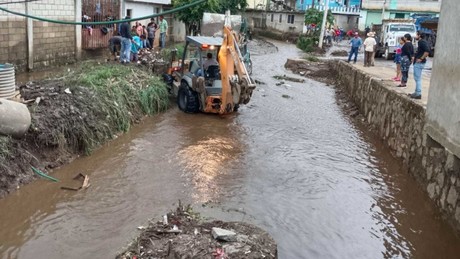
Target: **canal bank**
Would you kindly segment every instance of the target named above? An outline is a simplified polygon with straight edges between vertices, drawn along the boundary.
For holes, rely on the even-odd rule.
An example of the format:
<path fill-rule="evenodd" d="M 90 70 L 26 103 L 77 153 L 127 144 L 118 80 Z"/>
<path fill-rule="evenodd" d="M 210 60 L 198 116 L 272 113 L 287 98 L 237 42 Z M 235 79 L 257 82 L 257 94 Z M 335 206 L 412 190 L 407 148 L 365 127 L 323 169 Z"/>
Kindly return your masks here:
<path fill-rule="evenodd" d="M 26 104 L 30 114 L 32 123 L 24 135 L 13 138 L 9 136 L 0 136 L 0 198 L 23 185 L 32 181 L 40 175 L 46 178 L 52 179 L 42 173 L 49 173 L 55 168 L 67 163 L 80 155 L 88 155 L 108 141 L 129 130 L 133 124 L 138 123 L 145 116 L 166 110 L 169 106 L 169 96 L 167 88 L 163 81 L 158 77 L 154 77 L 147 71 L 141 67 L 133 66 L 125 66 L 113 63 L 84 62 L 80 65 L 54 76 L 56 78 L 28 82 L 20 86 L 16 101 Z M 60 175 L 54 177 L 59 179 Z"/>
<path fill-rule="evenodd" d="M 273 75 L 297 77 L 284 68 L 286 58 L 297 58 L 302 55 L 293 45 L 275 41 L 274 46 L 264 45 L 260 48 L 251 48 L 255 79 L 261 82 L 254 92 L 251 102 L 232 115 L 221 117 L 202 114 L 185 114 L 174 107 L 159 115 L 146 118 L 128 132 L 105 144 L 90 156 L 81 157 L 55 170 L 62 180 L 60 184 L 42 180 L 26 185 L 0 201 L 0 258 L 88 258 L 95 257 L 113 258 L 133 238 L 139 236 L 138 226 L 147 226 L 149 217 L 155 223 L 180 200 L 185 204 L 191 203 L 203 217 L 228 221 L 241 221 L 255 225 L 267 231 L 277 241 L 279 258 L 436 258 L 457 258 L 460 253 L 460 242 L 428 197 L 382 143 L 361 121 L 347 115 L 337 103 L 335 88 L 324 83 L 308 79 L 303 83 L 289 82 L 282 84 Z M 83 172 L 91 177 L 91 187 L 83 192 L 62 191 L 59 186 L 71 184 L 77 172 Z"/>
<path fill-rule="evenodd" d="M 460 204 L 459 200 L 460 186 L 460 166 L 456 157 L 450 152 L 430 138 L 425 131 L 426 117 L 425 101 L 414 101 L 396 89 L 395 86 L 382 78 L 367 72 L 360 68 L 340 61 L 333 63 L 334 72 L 338 75 L 338 89 L 345 92 L 351 101 L 355 103 L 367 122 L 373 127 L 373 131 L 380 137 L 393 154 L 402 161 L 406 171 L 416 178 L 421 187 L 426 191 L 448 221 L 456 230 L 460 232 Z"/>

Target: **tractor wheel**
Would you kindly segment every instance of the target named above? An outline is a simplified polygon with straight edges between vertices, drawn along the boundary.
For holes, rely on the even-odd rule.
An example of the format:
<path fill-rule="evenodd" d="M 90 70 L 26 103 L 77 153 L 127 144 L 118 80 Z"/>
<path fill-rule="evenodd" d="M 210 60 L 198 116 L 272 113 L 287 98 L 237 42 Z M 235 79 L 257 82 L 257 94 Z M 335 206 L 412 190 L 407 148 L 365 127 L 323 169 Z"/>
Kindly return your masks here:
<path fill-rule="evenodd" d="M 199 111 L 199 106 L 198 97 L 197 93 L 191 90 L 187 84 L 183 82 L 180 87 L 178 91 L 177 102 L 179 109 L 187 113 L 195 113 Z"/>

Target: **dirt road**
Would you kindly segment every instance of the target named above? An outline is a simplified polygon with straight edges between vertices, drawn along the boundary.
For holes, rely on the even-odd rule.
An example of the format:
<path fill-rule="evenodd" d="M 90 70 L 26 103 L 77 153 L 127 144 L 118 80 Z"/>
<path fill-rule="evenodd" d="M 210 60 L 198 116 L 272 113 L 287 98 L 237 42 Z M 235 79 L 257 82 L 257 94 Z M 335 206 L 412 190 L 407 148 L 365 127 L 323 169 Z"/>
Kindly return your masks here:
<path fill-rule="evenodd" d="M 238 113 L 224 117 L 200 114 L 185 114 L 174 108 L 163 114 L 146 120 L 128 133 L 95 152 L 92 156 L 80 159 L 56 171 L 52 175 L 62 180 L 61 185 L 40 180 L 24 187 L 0 201 L 0 253 L 2 258 L 110 258 L 137 233 L 137 227 L 145 224 L 147 218 L 161 219 L 161 213 L 174 207 L 179 198 L 184 203 L 191 202 L 205 216 L 253 223 L 267 230 L 278 241 L 279 258 L 440 258 L 456 258 L 460 252 L 460 241 L 443 221 L 426 195 L 380 143 L 360 122 L 346 116 L 337 104 L 334 88 L 311 80 L 301 83 L 286 82 L 277 86 L 273 75 L 291 75 L 283 68 L 287 58 L 294 58 L 301 55 L 294 46 L 277 42 L 278 51 L 268 44 L 259 45 L 253 56 L 255 78 L 266 84 L 259 85 L 249 105 L 242 107 Z M 90 174 L 92 187 L 84 191 L 67 193 L 58 187 L 72 183 L 71 179 L 78 171 Z"/>

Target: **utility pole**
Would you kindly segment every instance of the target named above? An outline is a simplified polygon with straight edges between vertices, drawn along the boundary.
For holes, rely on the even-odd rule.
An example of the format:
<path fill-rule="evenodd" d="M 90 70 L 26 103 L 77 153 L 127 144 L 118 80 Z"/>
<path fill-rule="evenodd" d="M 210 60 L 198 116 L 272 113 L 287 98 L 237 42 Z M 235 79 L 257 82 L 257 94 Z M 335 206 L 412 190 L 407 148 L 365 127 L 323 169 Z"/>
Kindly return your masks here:
<path fill-rule="evenodd" d="M 383 21 L 385 17 L 385 10 L 386 0 L 384 0 L 382 10 L 382 23 L 383 25 Z"/>
<path fill-rule="evenodd" d="M 327 19 L 329 3 L 329 0 L 326 0 L 324 14 L 322 23 L 320 36 L 319 40 L 319 44 L 318 47 L 321 48 L 322 48 L 323 44 L 324 35 Z"/>

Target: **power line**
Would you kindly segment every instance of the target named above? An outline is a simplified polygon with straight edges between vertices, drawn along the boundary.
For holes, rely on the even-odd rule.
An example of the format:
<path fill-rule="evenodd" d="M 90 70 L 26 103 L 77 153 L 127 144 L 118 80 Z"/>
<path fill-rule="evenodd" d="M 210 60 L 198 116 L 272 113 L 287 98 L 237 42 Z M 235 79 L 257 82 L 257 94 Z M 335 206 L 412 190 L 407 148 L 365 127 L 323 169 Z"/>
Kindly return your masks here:
<path fill-rule="evenodd" d="M 74 25 L 103 25 L 116 24 L 125 22 L 129 22 L 148 19 L 160 16 L 177 12 L 203 3 L 208 0 L 197 0 L 197 1 L 160 13 L 150 15 L 146 16 L 128 19 L 120 20 L 109 21 L 97 22 L 75 22 L 56 20 L 39 17 L 26 14 L 9 10 L 0 6 L 0 10 L 8 13 L 28 18 L 35 20 L 59 24 Z M 29 0 L 27 1 L 33 1 Z"/>

